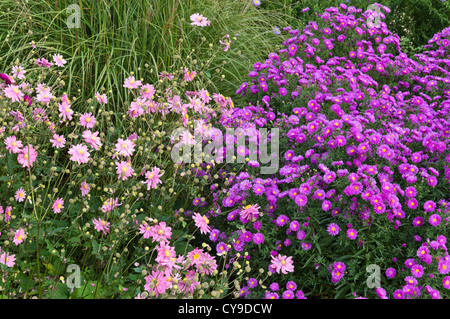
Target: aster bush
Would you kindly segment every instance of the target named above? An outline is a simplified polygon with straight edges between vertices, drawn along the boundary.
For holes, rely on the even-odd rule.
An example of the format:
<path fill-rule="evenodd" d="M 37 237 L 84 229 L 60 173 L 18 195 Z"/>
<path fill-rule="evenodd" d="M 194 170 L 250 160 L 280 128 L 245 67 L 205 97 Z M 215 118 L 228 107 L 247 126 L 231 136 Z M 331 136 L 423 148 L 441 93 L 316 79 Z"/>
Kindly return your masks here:
<path fill-rule="evenodd" d="M 247 98 L 247 104 L 223 114 L 217 127 L 240 129 L 255 139 L 261 138 L 255 132 L 260 128 L 279 129 L 279 170 L 274 174 L 261 174 L 262 164 L 249 159 L 252 151 L 248 148 L 243 151 L 247 161 L 242 164 L 229 163 L 219 178 L 220 182 L 210 187 L 214 192 L 207 215 L 216 234 L 212 240 L 218 245 L 229 244 L 228 254 L 249 260 L 260 269 L 249 270 L 248 277 L 253 284 L 245 283 L 243 298 L 276 298 L 293 297 L 298 292 L 299 297 L 340 298 L 377 298 L 384 294 L 389 298 L 403 297 L 408 298 L 431 298 L 447 296 L 448 280 L 445 276 L 448 266 L 446 241 L 450 170 L 449 135 L 449 28 L 433 36 L 420 54 L 409 56 L 402 51 L 399 36 L 391 32 L 383 21 L 391 9 L 378 4 L 380 23 L 374 24 L 376 12 L 342 4 L 328 8 L 302 29 L 284 28 L 283 48 L 269 53 L 266 60 L 255 63 L 247 81 L 240 86 L 236 93 Z M 422 264 L 424 274 L 413 290 L 404 279 L 415 275 L 404 263 L 411 258 L 416 265 Z M 365 268 L 375 264 L 381 271 L 381 286 L 373 290 L 367 282 L 370 273 Z M 295 282 L 297 290 L 281 289 L 289 282 Z M 418 241 L 427 249 L 426 253 L 418 255 Z M 237 141 L 231 137 L 222 154 Z"/>

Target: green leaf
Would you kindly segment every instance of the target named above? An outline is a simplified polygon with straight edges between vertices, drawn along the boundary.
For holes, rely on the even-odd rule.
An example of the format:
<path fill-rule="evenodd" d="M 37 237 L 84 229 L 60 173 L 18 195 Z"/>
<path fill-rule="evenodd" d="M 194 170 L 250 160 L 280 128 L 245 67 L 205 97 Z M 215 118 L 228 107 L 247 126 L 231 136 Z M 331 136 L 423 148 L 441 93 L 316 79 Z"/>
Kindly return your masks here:
<path fill-rule="evenodd" d="M 55 291 L 51 294 L 50 294 L 46 297 L 53 299 L 69 299 L 70 297 L 70 291 L 67 285 L 68 284 L 63 284 L 62 282 L 58 282 L 56 285 L 56 291 Z"/>

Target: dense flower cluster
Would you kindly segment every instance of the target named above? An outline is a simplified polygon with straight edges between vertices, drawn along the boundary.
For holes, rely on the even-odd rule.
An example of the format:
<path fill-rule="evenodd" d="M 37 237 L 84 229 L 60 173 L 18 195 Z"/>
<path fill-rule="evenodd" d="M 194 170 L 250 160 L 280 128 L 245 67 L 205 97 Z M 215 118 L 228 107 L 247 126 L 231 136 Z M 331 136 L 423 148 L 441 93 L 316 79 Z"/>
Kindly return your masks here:
<path fill-rule="evenodd" d="M 0 101 L 1 105 L 0 140 L 0 159 L 7 164 L 0 168 L 0 233 L 1 239 L 0 262 L 6 278 L 10 267 L 11 288 L 15 283 L 13 278 L 24 269 L 30 270 L 27 258 L 39 244 L 55 245 L 52 250 L 42 249 L 40 253 L 47 266 L 56 253 L 56 246 L 62 250 L 57 262 L 62 264 L 79 263 L 70 256 L 64 256 L 67 251 L 92 250 L 92 255 L 104 270 L 113 262 L 117 278 L 119 270 L 129 277 L 119 276 L 121 285 L 135 286 L 132 297 L 145 298 L 176 296 L 185 298 L 204 293 L 204 283 L 218 296 L 234 292 L 216 278 L 225 276 L 218 267 L 227 256 L 215 256 L 213 249 L 206 244 L 199 248 L 200 242 L 190 242 L 198 225 L 202 234 L 210 231 L 206 217 L 196 213 L 191 224 L 177 217 L 185 209 L 175 210 L 175 203 L 181 195 L 183 201 L 194 195 L 187 191 L 191 186 L 200 187 L 207 182 L 190 180 L 191 167 L 172 162 L 171 149 L 181 140 L 192 141 L 186 130 L 181 136 L 170 135 L 169 129 L 190 127 L 194 121 L 201 121 L 206 128 L 208 122 L 233 105 L 230 99 L 202 88 L 180 91 L 175 81 L 191 82 L 198 77 L 196 70 L 186 68 L 184 72 L 159 74 L 160 81 L 154 84 L 146 83 L 133 73 L 124 80 L 123 87 L 128 90 L 128 100 L 122 113 L 116 114 L 103 110 L 108 104 L 108 91 L 98 92 L 88 101 L 81 102 L 61 90 L 60 79 L 56 79 L 56 84 L 32 81 L 51 75 L 55 67 L 63 67 L 66 62 L 60 55 L 54 55 L 54 64 L 43 58 L 34 60 L 35 65 L 14 65 L 10 73 L 0 73 Z M 127 288 L 120 288 L 116 281 L 112 293 L 125 293 Z M 111 124 L 114 114 L 124 123 L 120 126 Z M 128 272 L 135 268 L 143 278 L 138 279 Z M 127 258 L 116 257 L 134 252 Z M 212 279 L 217 279 L 217 285 L 209 284 Z M 138 260 L 143 260 L 142 266 L 137 267 Z M 199 23 L 203 20 L 199 16 L 194 19 Z M 235 263 L 236 272 L 242 266 Z M 88 275 L 96 277 L 93 271 Z"/>
<path fill-rule="evenodd" d="M 235 108 L 221 118 L 222 128 L 234 128 L 248 134 L 250 142 L 259 138 L 258 128 L 279 128 L 280 135 L 279 169 L 276 174 L 260 175 L 260 163 L 249 160 L 249 148 L 243 151 L 248 166 L 241 173 L 225 172 L 221 176 L 228 190 L 210 188 L 215 192 L 208 218 L 232 247 L 232 253 L 246 251 L 255 259 L 268 265 L 268 271 L 296 280 L 306 289 L 313 289 L 306 282 L 307 275 L 321 277 L 321 269 L 331 264 L 332 282 L 336 283 L 343 279 L 344 271 L 336 270 L 336 263 L 355 275 L 362 267 L 357 258 L 338 264 L 339 254 L 350 256 L 356 254 L 368 259 L 376 254 L 376 242 L 387 248 L 386 255 L 392 254 L 387 241 L 383 245 L 381 232 L 388 232 L 390 240 L 412 240 L 410 232 L 430 236 L 443 234 L 448 224 L 450 165 L 449 143 L 450 133 L 450 85 L 448 47 L 450 29 L 445 29 L 431 40 L 424 53 L 409 57 L 401 51 L 399 37 L 388 30 L 385 23 L 370 28 L 367 23 L 369 16 L 376 13 L 341 4 L 320 14 L 302 30 L 284 29 L 287 35 L 280 51 L 270 53 L 265 61 L 255 63 L 249 74 L 249 81 L 242 84 L 235 93 L 248 97 L 249 106 Z M 395 276 L 396 268 L 390 267 L 387 278 Z M 380 5 L 380 19 L 389 9 Z M 307 265 L 313 266 L 306 276 L 301 275 Z M 292 264 L 302 268 L 297 275 Z M 366 281 L 361 281 L 361 294 Z"/>

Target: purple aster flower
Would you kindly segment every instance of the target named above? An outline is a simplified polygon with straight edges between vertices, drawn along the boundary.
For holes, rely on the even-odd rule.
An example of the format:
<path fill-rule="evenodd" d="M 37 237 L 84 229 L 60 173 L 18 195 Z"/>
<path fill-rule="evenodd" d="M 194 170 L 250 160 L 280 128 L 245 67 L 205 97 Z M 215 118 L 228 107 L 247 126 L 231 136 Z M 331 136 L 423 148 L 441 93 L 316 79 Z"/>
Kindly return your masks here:
<path fill-rule="evenodd" d="M 289 217 L 288 217 L 285 215 L 280 215 L 276 220 L 276 222 L 277 226 L 281 226 L 279 227 L 286 225 L 289 221 Z"/>
<path fill-rule="evenodd" d="M 424 219 L 422 217 L 418 216 L 413 219 L 412 223 L 414 227 L 419 227 L 423 225 L 424 225 Z"/>
<path fill-rule="evenodd" d="M 255 233 L 253 236 L 253 242 L 257 245 L 259 245 L 263 243 L 264 241 L 264 235 L 261 233 Z"/>
<path fill-rule="evenodd" d="M 351 228 L 347 230 L 347 237 L 351 240 L 353 240 L 357 238 L 357 231 L 353 228 Z"/>
<path fill-rule="evenodd" d="M 394 278 L 396 274 L 396 270 L 393 268 L 391 267 L 387 269 L 386 272 L 386 276 L 389 278 Z"/>
<path fill-rule="evenodd" d="M 424 273 L 424 269 L 422 265 L 418 264 L 416 264 L 411 267 L 411 272 L 413 276 L 417 278 L 421 278 L 422 277 Z"/>
<path fill-rule="evenodd" d="M 339 226 L 335 223 L 330 223 L 327 228 L 328 233 L 332 236 L 337 236 L 335 235 L 339 234 L 340 230 Z"/>
<path fill-rule="evenodd" d="M 437 227 L 441 222 L 441 216 L 438 214 L 432 214 L 431 216 L 430 214 L 429 220 L 428 220 L 431 225 L 435 227 Z"/>

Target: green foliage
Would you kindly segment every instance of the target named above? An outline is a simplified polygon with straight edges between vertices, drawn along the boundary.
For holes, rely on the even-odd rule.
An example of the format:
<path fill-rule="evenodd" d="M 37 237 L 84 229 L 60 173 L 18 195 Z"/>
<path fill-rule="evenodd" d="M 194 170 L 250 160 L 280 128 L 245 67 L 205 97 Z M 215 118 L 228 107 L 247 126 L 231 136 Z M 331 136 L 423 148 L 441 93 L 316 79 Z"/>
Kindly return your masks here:
<path fill-rule="evenodd" d="M 65 9 L 74 2 L 70 0 L 56 1 L 16 1 L 9 0 L 0 2 L 0 53 L 2 64 L 6 65 L 29 57 L 30 42 L 35 41 L 38 52 L 46 52 L 47 56 L 58 53 L 67 58 L 67 71 L 62 76 L 71 95 L 77 94 L 84 100 L 92 98 L 96 92 L 106 87 L 115 94 L 111 97 L 111 110 L 116 111 L 122 110 L 122 105 L 126 99 L 126 92 L 122 85 L 133 69 L 138 76 L 153 82 L 160 80 L 157 75 L 162 72 L 204 62 L 210 57 L 212 44 L 215 57 L 205 69 L 206 78 L 201 84 L 207 89 L 219 90 L 228 96 L 245 75 L 252 61 L 260 59 L 274 43 L 275 35 L 271 38 L 272 26 L 286 24 L 279 13 L 268 10 L 258 10 L 248 1 L 243 2 L 231 0 L 220 1 L 210 0 L 206 1 L 194 0 L 181 1 L 175 0 L 162 1 L 158 0 L 115 1 L 85 0 L 76 2 L 81 9 L 80 28 L 68 28 L 67 21 L 71 12 Z M 200 13 L 208 18 L 212 24 L 206 28 L 196 28 L 190 25 L 190 16 L 194 13 Z M 225 52 L 219 42 L 226 34 L 230 35 L 232 43 L 230 50 Z"/>

